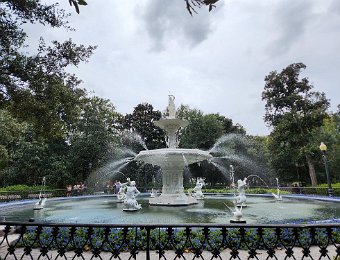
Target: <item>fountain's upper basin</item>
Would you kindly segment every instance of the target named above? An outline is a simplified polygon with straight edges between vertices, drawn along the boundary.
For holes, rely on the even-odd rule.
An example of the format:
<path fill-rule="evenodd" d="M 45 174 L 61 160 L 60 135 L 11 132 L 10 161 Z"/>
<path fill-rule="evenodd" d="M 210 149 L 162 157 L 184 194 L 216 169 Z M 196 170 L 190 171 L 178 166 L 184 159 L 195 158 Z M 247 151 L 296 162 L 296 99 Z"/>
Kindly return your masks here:
<path fill-rule="evenodd" d="M 190 121 L 176 118 L 167 118 L 165 119 L 161 119 L 157 121 L 154 122 L 155 125 L 163 129 L 168 130 L 177 130 L 181 127 L 187 127 Z"/>
<path fill-rule="evenodd" d="M 173 164 L 178 166 L 179 164 L 184 166 L 210 159 L 213 157 L 207 151 L 203 151 L 198 149 L 190 149 L 168 148 L 161 149 L 141 151 L 135 158 L 138 161 L 142 161 L 147 163 L 160 166 L 164 166 Z"/>

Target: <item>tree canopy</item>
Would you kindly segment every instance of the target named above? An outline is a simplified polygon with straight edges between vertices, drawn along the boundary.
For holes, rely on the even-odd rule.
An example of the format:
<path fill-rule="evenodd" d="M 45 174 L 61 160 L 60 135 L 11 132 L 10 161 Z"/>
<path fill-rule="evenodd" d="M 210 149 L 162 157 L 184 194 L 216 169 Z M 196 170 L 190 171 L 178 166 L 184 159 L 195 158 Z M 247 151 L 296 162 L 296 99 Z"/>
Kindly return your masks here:
<path fill-rule="evenodd" d="M 324 93 L 312 91 L 313 87 L 309 82 L 308 78 L 299 78 L 301 71 L 307 67 L 302 63 L 296 63 L 288 66 L 279 73 L 274 71 L 264 78 L 266 83 L 262 95 L 262 99 L 266 101 L 265 107 L 266 111 L 264 119 L 267 124 L 274 127 L 271 136 L 270 148 L 273 155 L 273 166 L 280 172 L 282 177 L 289 169 L 288 165 L 294 165 L 304 162 L 308 165 L 310 179 L 313 186 L 317 186 L 317 179 L 315 171 L 313 157 L 314 157 L 318 147 L 316 143 L 310 144 L 314 130 L 322 126 L 329 104 Z"/>

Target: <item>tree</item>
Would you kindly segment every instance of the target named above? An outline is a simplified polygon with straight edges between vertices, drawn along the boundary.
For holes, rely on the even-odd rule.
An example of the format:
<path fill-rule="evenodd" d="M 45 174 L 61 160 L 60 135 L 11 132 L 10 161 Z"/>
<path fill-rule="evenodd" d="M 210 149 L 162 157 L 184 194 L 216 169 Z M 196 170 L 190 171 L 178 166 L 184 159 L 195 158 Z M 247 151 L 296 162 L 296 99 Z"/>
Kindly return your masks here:
<path fill-rule="evenodd" d="M 216 116 L 217 120 L 221 122 L 222 125 L 224 130 L 223 129 L 224 134 L 227 134 L 232 133 L 245 135 L 246 133 L 246 132 L 245 128 L 241 125 L 237 123 L 234 126 L 232 119 L 228 118 L 225 117 L 225 116 L 217 114 L 213 114 Z"/>
<path fill-rule="evenodd" d="M 180 147 L 187 148 L 196 148 L 206 150 L 210 149 L 214 144 L 222 135 L 232 133 L 240 133 L 245 134 L 245 131 L 243 127 L 237 124 L 234 126 L 232 120 L 221 115 L 217 114 L 205 114 L 201 111 L 197 109 L 191 109 L 187 106 L 181 105 L 177 111 L 177 117 L 180 118 L 189 120 L 189 125 L 184 129 L 180 130 Z"/>
<path fill-rule="evenodd" d="M 79 121 L 75 126 L 74 132 L 72 134 L 70 140 L 70 158 L 72 169 L 70 169 L 77 182 L 78 181 L 84 181 L 89 175 L 91 170 L 100 167 L 110 156 L 111 151 L 114 146 L 116 146 L 117 141 L 116 139 L 118 135 L 117 129 L 118 120 L 120 116 L 116 111 L 112 103 L 108 100 L 93 96 L 95 97 L 87 98 Z"/>
<path fill-rule="evenodd" d="M 216 8 L 215 3 L 219 1 L 220 0 L 185 0 L 186 4 L 186 8 L 190 14 L 191 15 L 193 15 L 193 13 L 197 13 L 196 9 L 194 8 L 199 8 L 204 5 L 208 6 L 209 10 L 210 13 L 215 6 Z M 69 0 L 70 5 L 75 7 L 76 12 L 79 14 L 79 5 L 87 5 L 87 2 L 83 0 Z"/>
<path fill-rule="evenodd" d="M 19 121 L 12 117 L 10 113 L 6 110 L 0 109 L 0 170 L 3 169 L 11 164 L 11 159 L 16 148 L 19 143 L 21 143 L 24 138 L 26 132 L 29 124 L 24 123 L 20 123 Z"/>
<path fill-rule="evenodd" d="M 182 132 L 180 140 L 180 147 L 187 148 L 196 148 L 200 149 L 207 150 L 212 147 L 215 142 L 219 137 L 223 135 L 223 128 L 222 124 L 218 121 L 216 116 L 212 114 L 204 115 L 202 111 L 195 109 L 189 111 L 186 115 L 189 121 L 189 124 Z"/>
<path fill-rule="evenodd" d="M 272 143 L 271 147 L 274 160 L 278 160 L 282 162 L 273 166 L 281 172 L 289 173 L 287 164 L 294 165 L 299 162 L 304 161 L 307 165 L 312 186 L 317 186 L 317 181 L 313 159 L 317 151 L 317 146 L 310 147 L 309 140 L 311 139 L 313 130 L 321 126 L 326 115 L 326 111 L 329 105 L 324 93 L 316 92 L 312 91 L 313 87 L 307 78 L 298 79 L 302 70 L 307 67 L 302 63 L 296 63 L 288 66 L 279 73 L 274 71 L 264 78 L 266 83 L 262 95 L 262 100 L 266 101 L 265 107 L 266 111 L 264 119 L 269 126 L 273 126 L 273 130 L 271 134 Z"/>
<path fill-rule="evenodd" d="M 209 12 L 212 11 L 213 8 L 217 6 L 214 4 L 220 0 L 185 0 L 187 9 L 191 16 L 194 13 L 192 12 L 197 13 L 195 9 L 197 7 L 199 8 L 204 5 L 208 6 L 209 10 Z"/>
<path fill-rule="evenodd" d="M 122 123 L 125 129 L 131 132 L 137 132 L 141 137 L 148 149 L 154 149 L 163 148 L 166 146 L 165 141 L 165 135 L 164 131 L 160 128 L 154 125 L 154 121 L 161 119 L 161 112 L 153 109 L 152 105 L 147 103 L 143 103 L 136 106 L 132 114 L 127 114 L 124 119 Z"/>
<path fill-rule="evenodd" d="M 4 36 L 0 42 L 0 107 L 5 107 L 16 117 L 33 124 L 39 133 L 44 137 L 49 138 L 54 136 L 61 137 L 66 134 L 70 126 L 70 122 L 78 115 L 81 98 L 85 96 L 86 92 L 78 87 L 80 80 L 65 71 L 67 66 L 76 66 L 81 62 L 86 61 L 96 48 L 92 46 L 75 45 L 70 39 L 62 43 L 53 41 L 51 46 L 47 46 L 41 38 L 37 54 L 30 56 L 23 52 L 26 35 L 21 27 L 24 22 L 46 24 L 52 27 L 67 27 L 67 16 L 63 10 L 57 9 L 55 5 L 42 4 L 37 0 L 21 1 L 7 0 L 0 3 L 0 34 Z"/>
<path fill-rule="evenodd" d="M 329 163 L 329 171 L 331 176 L 334 181 L 339 181 L 340 165 L 340 104 L 338 107 L 338 111 L 334 113 L 330 113 L 324 120 L 322 126 L 314 131 L 313 135 L 312 144 L 316 144 L 320 145 L 321 141 L 327 144 L 327 156 Z M 319 151 L 319 168 L 321 173 L 322 171 L 322 176 L 324 176 L 324 166 L 322 162 L 321 154 Z"/>
<path fill-rule="evenodd" d="M 77 45 L 70 40 L 60 43 L 55 41 L 49 46 L 41 39 L 36 53 L 27 54 L 25 47 L 26 34 L 21 26 L 25 23 L 39 23 L 53 28 L 62 27 L 69 29 L 67 19 L 68 15 L 62 10 L 58 9 L 57 5 L 42 4 L 40 0 L 29 0 L 25 1 L 5 0 L 0 3 L 0 108 L 8 112 L 14 123 L 30 126 L 23 129 L 24 133 L 14 146 L 10 144 L 1 145 L 0 152 L 8 158 L 0 163 L 3 168 L 0 175 L 6 177 L 6 186 L 11 181 L 34 184 L 44 176 L 48 177 L 50 184 L 61 187 L 71 178 L 70 170 L 69 146 L 68 142 L 80 117 L 87 91 L 78 87 L 81 81 L 67 71 L 67 67 L 76 66 L 81 62 L 86 62 L 96 47 Z M 7 178 L 10 174 L 12 181 Z"/>

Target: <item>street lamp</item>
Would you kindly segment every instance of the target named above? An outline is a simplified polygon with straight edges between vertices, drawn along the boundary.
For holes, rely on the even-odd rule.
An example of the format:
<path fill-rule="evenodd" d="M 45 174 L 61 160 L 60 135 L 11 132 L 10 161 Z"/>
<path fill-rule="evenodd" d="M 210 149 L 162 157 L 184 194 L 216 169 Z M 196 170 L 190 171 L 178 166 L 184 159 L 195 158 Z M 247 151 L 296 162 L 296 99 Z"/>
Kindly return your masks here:
<path fill-rule="evenodd" d="M 327 147 L 322 141 L 319 147 L 323 155 L 323 160 L 325 168 L 326 175 L 327 179 L 328 187 L 328 196 L 333 196 L 333 191 L 329 174 L 328 167 L 327 157 L 326 155 Z"/>

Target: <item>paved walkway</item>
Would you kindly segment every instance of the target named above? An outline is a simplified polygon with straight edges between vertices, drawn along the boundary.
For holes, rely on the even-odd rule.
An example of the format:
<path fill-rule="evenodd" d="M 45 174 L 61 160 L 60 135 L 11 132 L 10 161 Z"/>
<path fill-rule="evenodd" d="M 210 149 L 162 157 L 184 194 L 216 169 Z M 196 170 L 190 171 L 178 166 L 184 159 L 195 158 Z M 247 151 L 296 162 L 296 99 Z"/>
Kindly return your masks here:
<path fill-rule="evenodd" d="M 82 256 L 77 257 L 74 252 L 67 252 L 64 257 L 58 256 L 58 251 L 52 251 L 48 252 L 48 256 L 43 257 L 38 249 L 33 249 L 29 256 L 25 254 L 23 249 L 18 249 L 15 251 L 15 255 L 7 255 L 5 248 L 0 248 L 0 255 L 1 259 L 12 260 L 23 259 L 30 259 L 49 260 L 58 258 L 59 259 L 86 259 L 84 260 L 96 259 L 91 252 L 84 252 Z M 302 248 L 294 248 L 294 257 L 288 258 L 286 259 L 331 259 L 335 259 L 336 254 L 334 248 L 330 248 L 328 254 L 330 258 L 326 257 L 321 257 L 321 253 L 319 252 L 319 248 L 313 247 L 310 254 L 313 257 L 303 257 Z M 165 257 L 159 258 L 158 252 L 152 251 L 150 253 L 150 259 L 178 259 L 173 251 L 165 251 Z M 257 259 L 261 260 L 268 259 L 275 259 L 275 258 L 268 258 L 268 254 L 264 251 L 260 250 L 258 252 Z M 233 259 L 230 250 L 224 250 L 220 255 L 221 259 Z M 284 250 L 278 250 L 275 254 L 277 259 L 285 259 L 286 255 Z M 102 259 L 115 259 L 111 253 L 103 252 L 99 254 Z M 239 256 L 241 260 L 249 258 L 248 252 L 244 250 L 239 250 Z M 202 255 L 203 259 L 215 259 L 210 252 L 203 252 Z M 135 258 L 139 260 L 146 259 L 146 252 L 139 252 Z M 119 255 L 120 259 L 133 259 L 129 253 L 122 253 Z M 184 253 L 184 259 L 194 259 L 195 255 L 192 253 Z M 200 256 L 198 259 L 202 259 Z"/>

